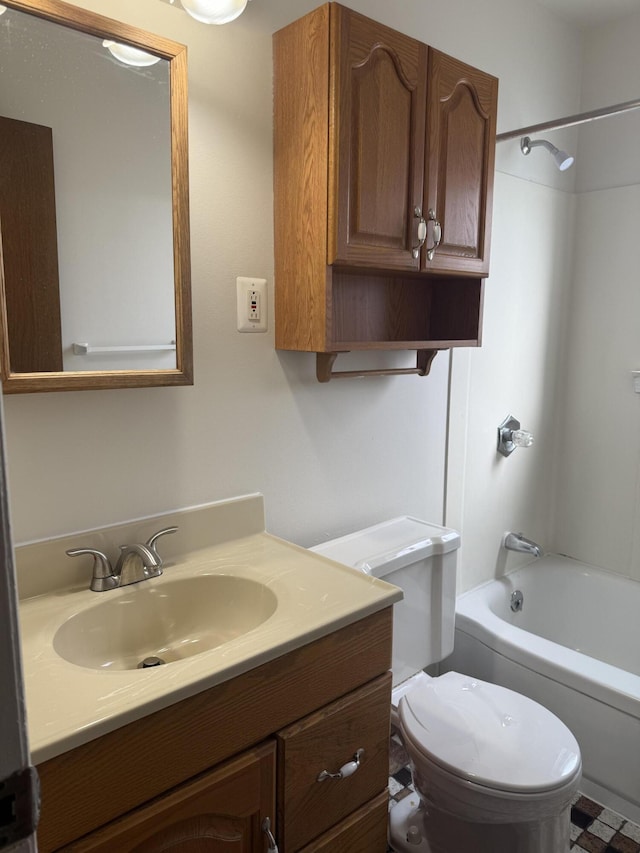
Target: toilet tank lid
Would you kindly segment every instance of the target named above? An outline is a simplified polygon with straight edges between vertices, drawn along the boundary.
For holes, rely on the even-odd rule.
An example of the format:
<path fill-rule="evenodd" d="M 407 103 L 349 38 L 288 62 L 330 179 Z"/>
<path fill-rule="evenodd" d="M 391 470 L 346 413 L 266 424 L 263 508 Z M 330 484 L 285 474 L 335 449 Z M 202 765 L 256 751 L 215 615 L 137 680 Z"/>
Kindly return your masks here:
<path fill-rule="evenodd" d="M 455 530 L 426 522 L 409 516 L 400 516 L 310 548 L 310 550 L 379 578 L 410 564 L 431 556 L 445 554 L 460 548 L 460 534 Z"/>

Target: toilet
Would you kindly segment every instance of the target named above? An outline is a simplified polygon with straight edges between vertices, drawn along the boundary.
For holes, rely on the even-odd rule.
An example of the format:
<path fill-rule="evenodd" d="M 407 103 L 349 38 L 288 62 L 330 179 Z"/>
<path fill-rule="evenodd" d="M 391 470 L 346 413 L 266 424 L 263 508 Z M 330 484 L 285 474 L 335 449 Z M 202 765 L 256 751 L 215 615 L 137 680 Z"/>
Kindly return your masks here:
<path fill-rule="evenodd" d="M 469 849 L 477 853 L 567 853 L 570 842 L 570 808 L 581 778 L 581 758 L 579 746 L 570 730 L 545 707 L 513 691 L 452 671 L 434 678 L 424 673 L 424 668 L 442 661 L 452 652 L 454 643 L 456 571 L 460 536 L 456 531 L 405 516 L 396 518 L 311 548 L 314 552 L 401 587 L 405 598 L 394 606 L 392 723 L 398 728 L 408 754 L 416 794 L 405 797 L 389 811 L 389 841 L 396 853 L 460 853 Z"/>

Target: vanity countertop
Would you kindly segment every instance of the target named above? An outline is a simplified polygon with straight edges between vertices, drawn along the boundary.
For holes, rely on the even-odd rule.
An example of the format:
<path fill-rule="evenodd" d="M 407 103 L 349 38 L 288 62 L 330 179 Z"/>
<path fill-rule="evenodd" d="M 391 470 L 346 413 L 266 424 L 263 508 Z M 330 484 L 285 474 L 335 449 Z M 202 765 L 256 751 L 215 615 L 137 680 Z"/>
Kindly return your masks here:
<path fill-rule="evenodd" d="M 393 604 L 403 596 L 399 589 L 385 582 L 347 568 L 263 531 L 205 546 L 166 561 L 163 576 L 111 591 L 97 593 L 78 586 L 50 590 L 20 601 L 20 614 L 23 668 L 26 688 L 28 726 L 32 761 L 35 765 L 102 735 L 132 721 L 230 679 Z M 105 601 L 133 595 L 152 584 L 160 591 L 163 585 L 182 578 L 214 574 L 231 575 L 260 582 L 276 595 L 277 609 L 261 625 L 212 649 L 151 669 L 99 669 L 70 663 L 54 650 L 54 636 L 59 627 L 80 612 Z"/>

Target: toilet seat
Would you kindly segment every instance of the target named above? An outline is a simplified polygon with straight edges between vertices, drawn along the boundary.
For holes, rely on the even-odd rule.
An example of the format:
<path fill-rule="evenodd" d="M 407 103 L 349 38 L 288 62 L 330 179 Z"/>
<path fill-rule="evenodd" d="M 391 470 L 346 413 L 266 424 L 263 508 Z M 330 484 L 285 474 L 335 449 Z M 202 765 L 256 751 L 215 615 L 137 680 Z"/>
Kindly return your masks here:
<path fill-rule="evenodd" d="M 416 763 L 432 764 L 460 780 L 508 794 L 541 794 L 565 787 L 581 773 L 581 762 L 579 746 L 570 730 L 552 713 L 534 701 L 513 691 L 450 671 L 444 675 L 419 684 L 404 695 L 399 708 L 403 733 Z"/>

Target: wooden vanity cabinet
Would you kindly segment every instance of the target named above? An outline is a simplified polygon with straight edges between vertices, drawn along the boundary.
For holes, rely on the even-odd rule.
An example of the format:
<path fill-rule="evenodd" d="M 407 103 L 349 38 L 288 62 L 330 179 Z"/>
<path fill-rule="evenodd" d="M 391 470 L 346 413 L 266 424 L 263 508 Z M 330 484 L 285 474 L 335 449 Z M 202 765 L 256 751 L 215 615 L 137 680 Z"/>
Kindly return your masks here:
<path fill-rule="evenodd" d="M 390 720 L 392 609 L 388 607 L 237 677 L 131 723 L 38 765 L 42 792 L 42 813 L 37 835 L 40 853 L 63 850 L 79 853 L 157 853 L 174 850 L 213 853 L 267 853 L 269 846 L 262 824 L 267 816 L 281 853 L 386 853 L 388 754 Z M 322 769 L 335 773 L 362 748 L 361 765 L 351 777 L 317 781 Z"/>
<path fill-rule="evenodd" d="M 325 353 L 370 349 L 436 349 L 480 344 L 483 278 L 488 272 L 498 80 L 336 3 L 328 3 L 274 34 L 274 172 L 276 347 Z M 436 220 L 443 231 L 439 247 L 432 253 Z"/>
<path fill-rule="evenodd" d="M 199 853 L 263 853 L 266 837 L 262 825 L 264 818 L 275 814 L 275 743 L 271 741 L 234 759 L 115 821 L 64 849 L 81 853 L 152 853 L 193 850 Z"/>
<path fill-rule="evenodd" d="M 386 788 L 389 774 L 389 747 L 390 688 L 389 677 L 385 675 L 284 729 L 278 733 L 278 818 L 279 840 L 284 850 L 298 851 L 371 800 Z M 345 765 L 353 761 L 361 749 L 361 764 L 354 774 L 341 779 L 319 776 L 324 771 L 335 774 Z M 389 806 L 385 803 L 382 838 L 386 838 L 386 818 Z"/>

